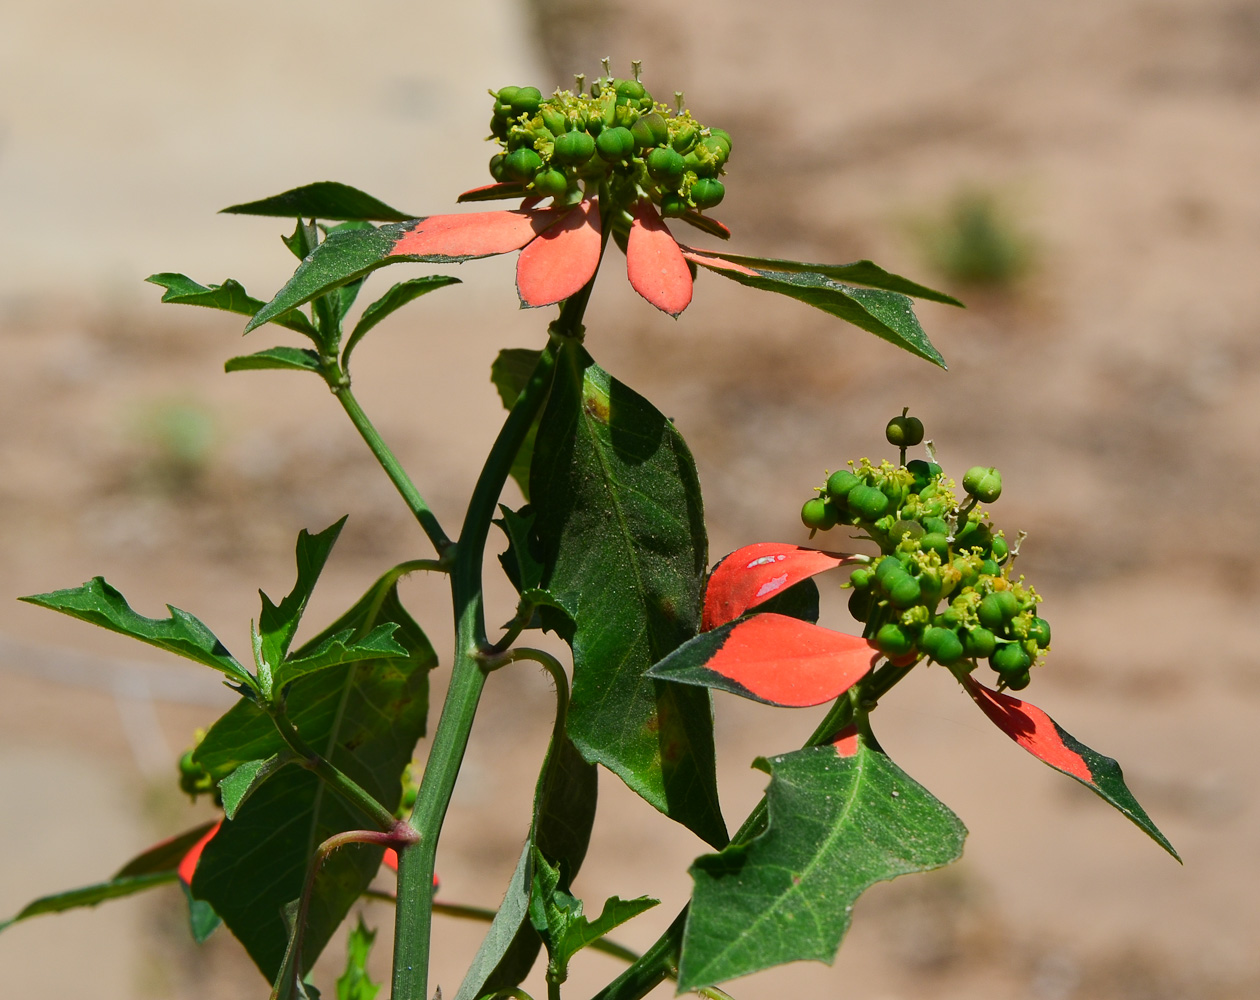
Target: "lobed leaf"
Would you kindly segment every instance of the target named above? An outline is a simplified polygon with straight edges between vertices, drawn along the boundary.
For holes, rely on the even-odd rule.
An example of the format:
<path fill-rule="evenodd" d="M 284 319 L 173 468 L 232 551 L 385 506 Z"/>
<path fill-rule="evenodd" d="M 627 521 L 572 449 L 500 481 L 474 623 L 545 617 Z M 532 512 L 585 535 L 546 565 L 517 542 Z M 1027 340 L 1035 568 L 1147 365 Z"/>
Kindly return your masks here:
<path fill-rule="evenodd" d="M 536 515 L 535 532 L 547 575 L 543 586 L 571 617 L 574 673 L 568 732 L 585 759 L 606 765 L 649 803 L 714 845 L 727 842 L 716 791 L 711 706 L 709 693 L 647 677 L 647 669 L 696 633 L 699 624 L 701 580 L 707 560 L 702 505 L 693 460 L 677 430 L 649 402 L 599 368 L 579 346 L 565 347 L 539 430 L 531 477 L 531 500 Z"/>
<path fill-rule="evenodd" d="M 947 367 L 941 355 L 931 343 L 914 314 L 911 300 L 903 293 L 876 288 L 864 288 L 842 283 L 814 270 L 780 270 L 767 267 L 746 266 L 717 253 L 684 248 L 684 256 L 688 260 L 746 286 L 787 295 L 848 322 L 943 368 Z"/>
<path fill-rule="evenodd" d="M 148 618 L 133 611 L 121 593 L 99 576 L 78 587 L 18 599 L 60 612 L 117 633 L 122 634 L 219 670 L 251 691 L 256 689 L 257 682 L 251 673 L 236 660 L 218 638 L 197 618 L 168 604 L 171 616 L 165 619 Z"/>
<path fill-rule="evenodd" d="M 381 987 L 370 979 L 367 967 L 367 960 L 375 939 L 377 931 L 368 930 L 361 915 L 350 931 L 347 947 L 346 967 L 341 977 L 336 981 L 337 1000 L 374 1000 Z"/>
<path fill-rule="evenodd" d="M 752 608 L 772 599 L 803 580 L 847 563 L 854 559 L 850 555 L 825 552 L 784 543 L 755 543 L 734 551 L 715 566 L 706 585 L 701 630 L 705 631 L 734 620 Z"/>
<path fill-rule="evenodd" d="M 400 222 L 414 216 L 393 208 L 360 190 L 341 183 L 325 181 L 302 186 L 261 200 L 231 206 L 222 210 L 220 214 L 237 214 L 261 216 L 332 220 Z"/>
<path fill-rule="evenodd" d="M 263 302 L 248 295 L 240 283 L 232 279 L 227 279 L 220 285 L 204 286 L 183 274 L 171 272 L 152 274 L 144 280 L 166 289 L 161 299 L 163 303 L 186 304 L 212 308 L 252 317 L 263 307 Z M 303 334 L 314 339 L 316 335 L 315 328 L 304 314 L 296 312 L 278 315 L 268 321 Z"/>
<path fill-rule="evenodd" d="M 1055 769 L 1076 779 L 1126 816 L 1180 863 L 1179 855 L 1136 800 L 1125 783 L 1120 765 L 1113 759 L 1100 754 L 1076 740 L 1042 710 L 1017 698 L 989 689 L 968 676 L 963 681 L 964 687 L 975 702 L 997 727 L 1029 753 Z"/>
<path fill-rule="evenodd" d="M 966 830 L 956 816 L 879 751 L 848 730 L 832 742 L 757 762 L 772 775 L 767 794 L 769 821 L 765 831 L 749 843 L 698 858 L 690 870 L 695 884 L 683 940 L 678 981 L 679 992 L 693 990 L 791 961 L 810 959 L 831 963 L 849 924 L 853 903 L 866 888 L 879 881 L 946 865 L 960 857 Z"/>
<path fill-rule="evenodd" d="M 764 703 L 784 707 L 808 707 L 832 701 L 867 674 L 880 654 L 866 639 L 850 636 L 781 614 L 760 613 L 702 633 L 674 650 L 649 670 L 647 676 L 684 684 L 714 688 Z"/>

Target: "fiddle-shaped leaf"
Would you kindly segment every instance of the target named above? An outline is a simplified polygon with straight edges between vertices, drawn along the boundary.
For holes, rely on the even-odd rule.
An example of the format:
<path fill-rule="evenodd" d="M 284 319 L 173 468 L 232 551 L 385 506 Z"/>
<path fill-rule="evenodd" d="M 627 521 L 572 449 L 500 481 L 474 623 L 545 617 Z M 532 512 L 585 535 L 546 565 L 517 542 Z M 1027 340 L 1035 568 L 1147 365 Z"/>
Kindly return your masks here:
<path fill-rule="evenodd" d="M 1178 853 L 1150 819 L 1127 787 L 1119 764 L 1113 759 L 1098 753 L 1075 739 L 1039 708 L 1017 698 L 989 689 L 968 676 L 962 681 L 969 695 L 998 728 L 1025 750 L 1053 768 L 1076 779 L 1126 816 L 1174 858 L 1180 862 Z"/>
<path fill-rule="evenodd" d="M 713 688 L 772 705 L 787 707 L 808 707 L 832 701 L 867 674 L 880 654 L 866 639 L 847 635 L 781 614 L 761 613 L 705 631 L 677 648 L 650 669 L 647 676 L 684 684 Z"/>
<path fill-rule="evenodd" d="M 304 529 L 299 534 L 296 546 L 297 580 L 288 595 L 276 606 L 265 593 L 260 591 L 262 608 L 257 629 L 261 639 L 261 659 L 273 672 L 277 672 L 288 651 L 310 596 L 329 555 L 346 521 L 345 516 L 323 531 L 312 535 Z M 276 676 L 275 684 L 285 683 Z"/>
<path fill-rule="evenodd" d="M 732 552 L 718 563 L 710 574 L 705 591 L 702 632 L 734 620 L 749 610 L 774 598 L 801 581 L 854 560 L 852 555 L 831 553 L 784 543 L 755 543 Z"/>
<path fill-rule="evenodd" d="M 227 279 L 220 285 L 205 286 L 180 273 L 166 272 L 151 275 L 144 280 L 164 288 L 162 303 L 186 304 L 216 309 L 252 317 L 263 307 L 263 302 L 248 295 L 242 285 L 233 279 Z M 275 315 L 270 321 L 315 339 L 316 331 L 306 316 L 297 312 Z"/>
<path fill-rule="evenodd" d="M 221 210 L 221 214 L 238 214 L 260 216 L 332 220 L 398 222 L 414 217 L 389 206 L 362 191 L 342 183 L 325 181 L 302 186 L 264 199 L 232 206 Z"/>
<path fill-rule="evenodd" d="M 791 961 L 811 959 L 831 963 L 849 924 L 852 906 L 863 891 L 878 881 L 946 865 L 960 857 L 966 828 L 951 811 L 851 729 L 826 744 L 758 761 L 757 765 L 770 773 L 767 828 L 751 842 L 698 858 L 690 870 L 695 884 L 683 940 L 678 983 L 679 992 L 694 990 Z"/>
<path fill-rule="evenodd" d="M 245 689 L 257 692 L 257 683 L 252 674 L 235 659 L 223 644 L 201 621 L 184 611 L 169 605 L 170 617 L 163 619 L 148 618 L 133 611 L 121 593 L 99 576 L 78 587 L 44 594 L 21 597 L 22 601 L 57 611 L 138 640 L 222 671 Z"/>

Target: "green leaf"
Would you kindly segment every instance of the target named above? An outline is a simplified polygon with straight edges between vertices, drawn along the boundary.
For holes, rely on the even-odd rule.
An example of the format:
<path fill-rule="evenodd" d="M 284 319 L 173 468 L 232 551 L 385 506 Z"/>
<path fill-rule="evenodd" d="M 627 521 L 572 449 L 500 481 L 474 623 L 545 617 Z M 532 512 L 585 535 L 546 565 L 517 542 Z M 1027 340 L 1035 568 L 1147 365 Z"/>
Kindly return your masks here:
<path fill-rule="evenodd" d="M 287 749 L 268 758 L 244 762 L 219 783 L 225 817 L 231 821 L 242 804 L 265 781 L 281 768 L 295 760 L 295 755 Z"/>
<path fill-rule="evenodd" d="M 345 972 L 336 982 L 337 1000 L 374 1000 L 381 987 L 370 979 L 367 968 L 367 960 L 376 936 L 376 932 L 368 929 L 360 915 L 355 926 L 351 928 L 347 948 L 347 958 Z"/>
<path fill-rule="evenodd" d="M 772 775 L 768 791 L 768 829 L 748 844 L 698 858 L 690 870 L 695 885 L 682 948 L 678 989 L 683 993 L 791 961 L 811 959 L 830 963 L 849 925 L 853 903 L 874 882 L 945 865 L 960 857 L 966 830 L 956 816 L 880 752 L 849 732 L 835 742 L 757 762 Z"/>
<path fill-rule="evenodd" d="M 536 933 L 531 938 L 521 936 L 522 928 L 529 928 L 528 911 L 530 898 L 531 844 L 527 843 L 523 849 L 502 902 L 453 1000 L 476 1000 L 486 994 L 513 987 L 529 972 L 541 943 Z"/>
<path fill-rule="evenodd" d="M 307 371 L 323 374 L 318 353 L 313 350 L 279 346 L 252 354 L 229 359 L 224 366 L 225 372 L 252 370 L 279 369 Z"/>
<path fill-rule="evenodd" d="M 449 285 L 460 283 L 460 279 L 443 275 L 433 275 L 412 279 L 395 284 L 381 297 L 367 307 L 350 335 L 342 355 L 342 366 L 348 368 L 350 355 L 361 339 L 376 325 L 393 312 L 417 298 L 428 293 Z M 341 287 L 343 291 L 349 287 L 359 288 L 358 283 Z"/>
<path fill-rule="evenodd" d="M 561 948 L 566 963 L 581 949 L 601 938 L 617 927 L 659 904 L 659 900 L 646 896 L 625 900 L 613 895 L 607 899 L 599 916 L 592 921 L 583 916 L 568 927 Z"/>
<path fill-rule="evenodd" d="M 499 393 L 504 408 L 510 410 L 523 390 L 537 364 L 541 351 L 530 349 L 505 349 L 500 351 L 491 367 L 491 379 Z M 517 483 L 526 501 L 530 499 L 529 484 L 530 468 L 541 416 L 534 421 L 513 462 L 510 475 Z"/>
<path fill-rule="evenodd" d="M 360 661 L 406 656 L 408 651 L 392 637 L 398 626 L 393 622 L 380 625 L 360 640 L 353 640 L 354 629 L 347 629 L 323 641 L 307 655 L 287 659 L 276 672 L 275 683 L 277 687 L 282 688 L 298 678 L 327 668 Z"/>
<path fill-rule="evenodd" d="M 178 865 L 191 848 L 215 825 L 213 820 L 184 833 L 155 845 L 127 863 L 108 881 L 44 896 L 29 903 L 13 917 L 0 923 L 0 931 L 14 924 L 35 916 L 94 906 L 107 900 L 126 897 L 161 885 L 176 882 Z"/>
<path fill-rule="evenodd" d="M 233 214 L 330 220 L 399 222 L 415 217 L 391 207 L 358 189 L 336 182 L 323 181 L 302 186 L 265 199 L 236 205 L 221 210 L 221 214 Z"/>
<path fill-rule="evenodd" d="M 212 308 L 252 317 L 263 307 L 263 302 L 248 295 L 240 283 L 232 279 L 227 279 L 220 285 L 204 286 L 180 273 L 167 272 L 150 275 L 146 280 L 166 289 L 161 299 L 163 303 L 186 304 Z M 301 313 L 293 312 L 274 316 L 267 321 L 304 334 L 314 339 L 317 333 L 309 320 Z"/>
<path fill-rule="evenodd" d="M 540 589 L 545 570 L 538 552 L 534 528 L 535 517 L 533 509 L 527 505 L 519 511 L 513 511 L 502 503 L 499 508 L 503 518 L 494 522 L 507 536 L 509 547 L 499 558 L 510 580 L 520 593 Z"/>
<path fill-rule="evenodd" d="M 257 690 L 257 681 L 231 654 L 204 624 L 188 613 L 169 605 L 171 616 L 165 619 L 149 619 L 132 610 L 122 595 L 101 577 L 96 577 L 79 587 L 19 598 L 25 602 L 52 609 L 220 670 L 252 692 Z"/>
<path fill-rule="evenodd" d="M 260 590 L 262 608 L 257 628 L 261 638 L 261 660 L 275 672 L 285 658 L 310 596 L 329 555 L 346 521 L 344 516 L 322 532 L 312 535 L 303 529 L 299 534 L 296 546 L 297 579 L 292 590 L 278 605 L 273 604 L 269 597 Z M 283 684 L 277 675 L 275 684 Z"/>
<path fill-rule="evenodd" d="M 305 740 L 392 811 L 401 797 L 401 776 L 424 729 L 428 698 L 428 672 L 438 661 L 426 637 L 397 599 L 397 582 L 406 569 L 398 567 L 383 576 L 351 610 L 295 652 L 299 660 L 349 628 L 364 636 L 381 625 L 394 624 L 393 637 L 409 655 L 352 663 L 303 676 L 294 681 L 286 700 L 289 718 Z M 211 902 L 269 980 L 274 982 L 289 941 L 281 909 L 299 896 L 307 866 L 318 844 L 333 834 L 365 826 L 367 819 L 322 785 L 314 773 L 287 767 L 258 788 L 207 847 L 192 886 L 197 896 Z M 304 973 L 379 869 L 382 849 L 357 844 L 334 852 L 316 882 L 303 952 Z M 244 764 L 280 753 L 284 745 L 269 717 L 255 704 L 241 700 L 212 727 L 194 753 L 195 759 L 218 781 Z"/>
<path fill-rule="evenodd" d="M 943 358 L 929 340 L 915 316 L 911 300 L 902 293 L 875 288 L 861 288 L 839 282 L 817 271 L 798 271 L 765 269 L 755 266 L 747 267 L 729 262 L 725 255 L 688 251 L 689 260 L 748 287 L 784 294 L 829 313 L 943 368 L 947 367 Z"/>
<path fill-rule="evenodd" d="M 181 881 L 180 886 L 183 892 L 188 908 L 188 918 L 190 932 L 196 944 L 202 944 L 223 922 L 210 904 L 203 900 L 196 899 L 192 894 L 190 887 Z"/>
<path fill-rule="evenodd" d="M 691 454 L 672 424 L 644 399 L 600 369 L 579 346 L 564 348 L 538 436 L 530 482 L 537 534 L 547 571 L 545 587 L 573 618 L 574 680 L 568 732 L 585 759 L 604 764 L 655 807 L 718 847 L 727 839 L 716 792 L 711 701 L 707 691 L 644 677 L 648 668 L 698 631 L 707 544 L 698 482 Z"/>

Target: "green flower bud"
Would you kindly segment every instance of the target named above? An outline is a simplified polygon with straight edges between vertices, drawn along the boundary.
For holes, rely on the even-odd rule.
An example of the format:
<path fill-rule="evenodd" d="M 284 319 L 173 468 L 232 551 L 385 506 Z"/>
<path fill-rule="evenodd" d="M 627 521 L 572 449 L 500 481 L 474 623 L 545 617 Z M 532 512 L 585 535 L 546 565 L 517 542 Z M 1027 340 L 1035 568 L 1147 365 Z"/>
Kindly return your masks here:
<path fill-rule="evenodd" d="M 864 481 L 849 470 L 840 470 L 831 474 L 826 483 L 827 494 L 836 502 L 845 501 L 851 489 Z"/>
<path fill-rule="evenodd" d="M 584 131 L 569 131 L 557 137 L 554 146 L 554 156 L 561 163 L 571 165 L 580 165 L 589 160 L 596 150 L 596 140 Z"/>
<path fill-rule="evenodd" d="M 801 517 L 803 524 L 812 530 L 829 530 L 837 524 L 838 514 L 834 507 L 822 498 L 816 497 L 806 501 L 802 508 Z"/>
<path fill-rule="evenodd" d="M 637 119 L 631 128 L 636 148 L 646 148 L 661 145 L 669 141 L 668 126 L 664 117 L 657 112 L 653 111 Z"/>
<path fill-rule="evenodd" d="M 907 574 L 902 574 L 886 582 L 890 601 L 895 607 L 905 609 L 918 602 L 922 592 L 919 580 Z"/>
<path fill-rule="evenodd" d="M 723 143 L 728 155 L 732 147 L 732 139 L 727 131 L 717 128 L 710 128 L 710 138 L 714 138 Z"/>
<path fill-rule="evenodd" d="M 717 136 L 711 135 L 697 144 L 702 148 L 708 151 L 709 157 L 718 168 L 724 165 L 730 154 L 730 144 Z"/>
<path fill-rule="evenodd" d="M 703 209 L 715 207 L 723 200 L 725 191 L 723 183 L 715 178 L 707 178 L 701 177 L 692 185 L 690 193 L 691 198 L 698 208 Z"/>
<path fill-rule="evenodd" d="M 490 158 L 489 169 L 492 177 L 497 181 L 501 182 L 508 179 L 505 166 L 506 154 L 502 153 L 498 153 Z"/>
<path fill-rule="evenodd" d="M 850 509 L 864 520 L 873 522 L 883 516 L 890 506 L 890 499 L 878 489 L 864 484 L 855 485 L 847 494 L 847 502 Z"/>
<path fill-rule="evenodd" d="M 993 559 L 999 564 L 1004 563 L 1009 555 L 1009 547 L 1005 539 L 999 536 L 994 536 L 991 541 L 991 551 Z"/>
<path fill-rule="evenodd" d="M 634 138 L 629 129 L 620 126 L 604 129 L 597 138 L 596 145 L 599 155 L 606 161 L 614 162 L 627 160 L 634 150 Z"/>
<path fill-rule="evenodd" d="M 936 551 L 943 561 L 947 560 L 949 552 L 949 542 L 946 534 L 938 532 L 931 532 L 923 535 L 920 539 L 920 546 L 923 551 Z"/>
<path fill-rule="evenodd" d="M 510 100 L 504 101 L 502 89 L 499 93 L 499 99 L 511 105 L 515 116 L 526 114 L 532 115 L 538 112 L 542 102 L 542 94 L 536 87 L 516 88 Z M 514 88 L 504 88 L 510 90 Z"/>
<path fill-rule="evenodd" d="M 874 578 L 881 586 L 885 586 L 889 578 L 907 574 L 904 566 L 896 556 L 888 555 L 880 559 L 875 565 Z"/>
<path fill-rule="evenodd" d="M 921 522 L 928 534 L 939 534 L 944 536 L 948 536 L 950 529 L 948 523 L 940 517 L 934 516 L 925 517 Z"/>
<path fill-rule="evenodd" d="M 910 652 L 914 647 L 913 637 L 900 625 L 893 623 L 888 623 L 881 627 L 876 634 L 874 642 L 878 649 L 889 657 L 900 657 Z"/>
<path fill-rule="evenodd" d="M 850 582 L 853 587 L 860 590 L 869 587 L 874 575 L 870 570 L 863 568 L 858 568 L 853 571 L 850 576 Z"/>
<path fill-rule="evenodd" d="M 542 167 L 542 159 L 532 148 L 524 146 L 507 154 L 504 163 L 505 172 L 512 178 L 528 181 L 533 179 L 534 175 Z"/>
<path fill-rule="evenodd" d="M 568 124 L 564 114 L 554 107 L 543 107 L 541 114 L 543 123 L 553 136 L 563 136 L 568 130 Z"/>
<path fill-rule="evenodd" d="M 1004 675 L 1003 679 L 1008 689 L 1019 691 L 1027 687 L 1030 682 L 1030 674 L 1028 670 L 1024 670 L 1016 673 Z"/>
<path fill-rule="evenodd" d="M 903 416 L 894 417 L 886 426 L 886 438 L 891 445 L 901 448 L 917 445 L 922 442 L 924 435 L 924 428 L 922 423 L 917 417 Z"/>
<path fill-rule="evenodd" d="M 646 162 L 649 174 L 654 178 L 660 181 L 673 181 L 680 177 L 684 171 L 685 167 L 683 156 L 668 146 L 655 148 L 647 155 Z"/>
<path fill-rule="evenodd" d="M 698 137 L 698 131 L 694 124 L 686 122 L 676 129 L 670 139 L 670 146 L 681 154 L 685 154 L 691 150 Z"/>
<path fill-rule="evenodd" d="M 977 613 L 981 624 L 990 629 L 999 630 L 1019 613 L 1019 603 L 1014 594 L 1009 590 L 993 591 L 982 599 L 977 609 Z"/>
<path fill-rule="evenodd" d="M 533 183 L 534 188 L 539 194 L 554 197 L 562 196 L 568 190 L 568 179 L 562 171 L 552 168 L 548 168 L 540 171 L 534 176 Z"/>
<path fill-rule="evenodd" d="M 962 483 L 964 490 L 970 495 L 985 503 L 992 503 L 1001 496 L 1002 486 L 1001 476 L 997 469 L 990 467 L 974 466 L 965 473 Z"/>
<path fill-rule="evenodd" d="M 645 87 L 640 82 L 633 80 L 623 80 L 619 79 L 612 82 L 619 103 L 637 102 L 647 94 Z"/>
<path fill-rule="evenodd" d="M 1043 649 L 1049 646 L 1051 638 L 1050 624 L 1044 619 L 1039 617 L 1033 617 L 1028 630 L 1028 638 L 1034 641 L 1038 647 Z"/>
<path fill-rule="evenodd" d="M 989 658 L 990 666 L 1001 674 L 1017 674 L 1027 671 L 1031 663 L 1030 657 L 1019 643 L 1007 643 L 999 646 Z"/>
<path fill-rule="evenodd" d="M 861 590 L 855 589 L 849 598 L 848 607 L 849 612 L 856 621 L 865 622 L 869 619 L 871 612 L 876 605 L 876 597 L 870 589 Z"/>
<path fill-rule="evenodd" d="M 660 205 L 660 214 L 664 217 L 681 217 L 690 209 L 687 200 L 677 193 L 669 192 L 662 195 Z"/>
<path fill-rule="evenodd" d="M 967 631 L 964 640 L 964 649 L 967 656 L 976 659 L 987 658 L 993 654 L 997 646 L 995 633 L 985 628 L 973 628 Z"/>
<path fill-rule="evenodd" d="M 942 665 L 949 666 L 957 662 L 963 657 L 964 651 L 963 643 L 954 631 L 939 627 L 930 627 L 924 633 L 919 644 L 923 652 Z"/>

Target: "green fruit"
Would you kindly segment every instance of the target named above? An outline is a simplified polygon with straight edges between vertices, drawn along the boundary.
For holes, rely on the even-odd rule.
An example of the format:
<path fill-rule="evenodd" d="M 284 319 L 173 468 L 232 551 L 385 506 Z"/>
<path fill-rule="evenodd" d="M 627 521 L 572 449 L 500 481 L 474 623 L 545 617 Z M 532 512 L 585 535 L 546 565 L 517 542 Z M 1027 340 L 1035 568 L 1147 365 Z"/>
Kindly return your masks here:
<path fill-rule="evenodd" d="M 1007 688 L 1016 691 L 1022 690 L 1028 686 L 1030 682 L 1030 675 L 1028 670 L 1024 670 L 1014 674 L 1004 675 L 1003 679 Z"/>
<path fill-rule="evenodd" d="M 943 562 L 948 558 L 949 550 L 949 542 L 946 534 L 938 532 L 931 532 L 923 535 L 920 541 L 921 550 L 937 552 Z"/>
<path fill-rule="evenodd" d="M 681 154 L 689 152 L 696 140 L 698 132 L 694 124 L 684 123 L 676 129 L 670 139 L 670 146 Z"/>
<path fill-rule="evenodd" d="M 1017 643 L 1008 643 L 999 646 L 988 659 L 993 669 L 1002 674 L 1016 674 L 1027 671 L 1031 663 L 1028 653 Z"/>
<path fill-rule="evenodd" d="M 890 537 L 895 540 L 900 540 L 907 537 L 914 539 L 920 539 L 924 533 L 922 526 L 915 520 L 899 519 L 894 522 L 889 532 Z"/>
<path fill-rule="evenodd" d="M 887 586 L 889 579 L 897 576 L 908 575 L 902 563 L 895 556 L 889 555 L 879 560 L 875 567 L 874 578 L 882 586 Z"/>
<path fill-rule="evenodd" d="M 857 589 L 866 589 L 872 581 L 873 575 L 869 569 L 859 568 L 853 571 L 850 576 L 850 582 L 853 587 Z"/>
<path fill-rule="evenodd" d="M 731 150 L 732 144 L 731 136 L 724 130 L 717 128 L 710 128 L 710 137 L 715 138 L 723 143 L 728 154 Z"/>
<path fill-rule="evenodd" d="M 962 483 L 964 489 L 968 494 L 985 503 L 990 503 L 999 498 L 1002 490 L 1002 477 L 996 468 L 976 466 L 969 469 L 964 476 Z"/>
<path fill-rule="evenodd" d="M 964 651 L 963 643 L 955 632 L 946 628 L 932 627 L 925 631 L 920 641 L 920 649 L 935 661 L 946 666 L 952 665 L 962 658 Z"/>
<path fill-rule="evenodd" d="M 991 532 L 987 525 L 980 521 L 968 519 L 959 529 L 955 538 L 955 545 L 964 550 L 969 550 L 975 546 L 983 550 L 990 548 L 992 539 Z"/>
<path fill-rule="evenodd" d="M 835 501 L 844 501 L 852 489 L 863 482 L 861 478 L 847 470 L 841 470 L 832 474 L 828 479 L 826 485 L 827 494 Z"/>
<path fill-rule="evenodd" d="M 704 209 L 715 207 L 723 200 L 725 191 L 723 183 L 715 178 L 702 178 L 697 179 L 691 188 L 690 195 L 697 208 Z"/>
<path fill-rule="evenodd" d="M 689 206 L 685 198 L 678 194 L 670 192 L 662 195 L 660 205 L 660 214 L 664 217 L 681 217 L 689 210 Z"/>
<path fill-rule="evenodd" d="M 641 117 L 630 128 L 636 148 L 646 148 L 661 145 L 668 142 L 668 126 L 666 120 L 657 112 L 653 111 Z"/>
<path fill-rule="evenodd" d="M 531 180 L 542 165 L 542 160 L 538 153 L 528 147 L 522 147 L 506 155 L 504 163 L 505 172 L 510 176 L 517 179 L 527 181 Z"/>
<path fill-rule="evenodd" d="M 997 644 L 995 633 L 985 628 L 972 628 L 966 634 L 964 641 L 964 648 L 967 656 L 977 660 L 989 657 L 994 653 Z"/>
<path fill-rule="evenodd" d="M 1033 617 L 1028 630 L 1028 638 L 1034 641 L 1038 647 L 1043 649 L 1049 646 L 1051 639 L 1050 625 L 1045 619 L 1038 617 Z"/>
<path fill-rule="evenodd" d="M 596 147 L 599 154 L 604 160 L 612 162 L 626 160 L 634 151 L 634 138 L 629 129 L 619 126 L 605 129 L 601 132 L 596 141 Z"/>
<path fill-rule="evenodd" d="M 568 190 L 568 179 L 562 171 L 552 168 L 548 168 L 538 172 L 533 178 L 533 186 L 539 194 L 554 197 L 562 196 Z"/>
<path fill-rule="evenodd" d="M 934 463 L 930 463 L 923 460 L 916 459 L 908 462 L 906 467 L 916 478 L 921 479 L 926 482 L 935 478 L 941 474 L 942 470 L 940 466 Z"/>
<path fill-rule="evenodd" d="M 492 176 L 496 181 L 503 182 L 507 177 L 506 169 L 504 162 L 507 156 L 502 153 L 498 153 L 491 157 L 489 165 L 489 169 Z"/>
<path fill-rule="evenodd" d="M 508 123 L 506 119 L 496 116 L 491 118 L 490 127 L 491 134 L 495 139 L 504 140 L 508 137 Z"/>
<path fill-rule="evenodd" d="M 1000 564 L 1005 562 L 1009 554 L 1009 547 L 1005 539 L 999 536 L 994 536 L 991 541 L 991 551 L 993 559 Z"/>
<path fill-rule="evenodd" d="M 619 103 L 625 103 L 642 99 L 646 94 L 646 89 L 640 82 L 633 80 L 615 80 L 613 84 Z"/>
<path fill-rule="evenodd" d="M 712 161 L 719 169 L 729 157 L 730 151 L 730 143 L 717 136 L 711 135 L 701 141 L 699 145 L 709 152 Z"/>
<path fill-rule="evenodd" d="M 921 522 L 928 534 L 939 534 L 943 536 L 948 536 L 950 529 L 948 523 L 940 517 L 925 517 Z"/>
<path fill-rule="evenodd" d="M 824 498 L 816 497 L 806 501 L 802 508 L 801 517 L 803 524 L 812 530 L 828 530 L 837 524 L 838 516 L 836 510 Z"/>
<path fill-rule="evenodd" d="M 964 556 L 959 556 L 953 560 L 952 565 L 960 574 L 959 586 L 963 588 L 974 586 L 979 578 L 979 572 L 972 559 Z"/>
<path fill-rule="evenodd" d="M 554 146 L 554 153 L 557 160 L 563 164 L 574 165 L 579 165 L 588 161 L 595 152 L 596 142 L 589 134 L 583 131 L 569 131 L 559 136 L 556 140 Z"/>
<path fill-rule="evenodd" d="M 532 87 L 516 88 L 510 100 L 504 103 L 510 103 L 515 116 L 526 114 L 531 115 L 539 111 L 542 101 L 542 93 L 536 88 Z M 503 91 L 499 91 L 499 98 L 503 101 Z"/>
<path fill-rule="evenodd" d="M 565 115 L 553 107 L 544 107 L 541 112 L 541 116 L 544 125 L 556 138 L 563 135 L 569 130 Z"/>
<path fill-rule="evenodd" d="M 863 483 L 852 488 L 847 495 L 847 502 L 850 509 L 864 520 L 869 521 L 875 521 L 884 515 L 890 505 L 890 499 L 878 489 Z"/>
<path fill-rule="evenodd" d="M 1006 590 L 992 592 L 983 598 L 978 607 L 977 612 L 981 624 L 990 629 L 999 629 L 1007 622 L 1014 618 L 1019 611 L 1019 604 L 1013 592 Z"/>
<path fill-rule="evenodd" d="M 497 104 L 501 105 L 505 105 L 510 108 L 515 98 L 520 92 L 521 88 L 512 86 L 508 86 L 500 89 L 495 95 Z"/>
<path fill-rule="evenodd" d="M 869 590 L 855 590 L 849 597 L 848 606 L 849 612 L 856 621 L 863 622 L 867 621 L 876 604 L 875 595 Z"/>
<path fill-rule="evenodd" d="M 917 603 L 921 597 L 922 589 L 919 581 L 905 573 L 886 582 L 890 602 L 897 608 L 905 609 Z"/>
<path fill-rule="evenodd" d="M 922 423 L 917 417 L 899 416 L 890 420 L 886 428 L 886 438 L 891 445 L 901 448 L 913 446 L 922 442 L 924 435 L 924 428 Z"/>
<path fill-rule="evenodd" d="M 913 650 L 914 644 L 912 636 L 900 626 L 894 623 L 888 623 L 881 627 L 876 634 L 874 642 L 878 649 L 889 657 L 901 657 Z"/>
<path fill-rule="evenodd" d="M 685 167 L 683 156 L 667 145 L 653 149 L 647 156 L 646 163 L 650 175 L 657 180 L 672 181 L 680 177 L 684 171 Z"/>
<path fill-rule="evenodd" d="M 925 571 L 917 578 L 921 589 L 921 600 L 926 606 L 934 608 L 939 601 L 943 591 L 944 585 L 937 571 L 930 569 Z"/>
<path fill-rule="evenodd" d="M 996 562 L 991 559 L 983 559 L 980 565 L 980 571 L 982 575 L 997 576 L 1000 572 L 1000 568 Z"/>

